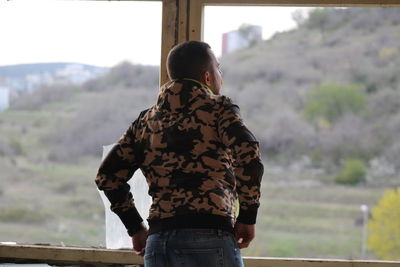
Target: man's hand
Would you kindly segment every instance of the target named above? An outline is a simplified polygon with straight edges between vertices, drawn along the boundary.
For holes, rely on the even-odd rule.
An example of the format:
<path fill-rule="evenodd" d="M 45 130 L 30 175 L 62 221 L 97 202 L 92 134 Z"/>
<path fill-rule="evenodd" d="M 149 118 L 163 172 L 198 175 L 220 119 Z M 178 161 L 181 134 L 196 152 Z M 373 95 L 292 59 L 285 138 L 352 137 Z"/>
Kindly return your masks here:
<path fill-rule="evenodd" d="M 255 225 L 244 224 L 236 222 L 234 229 L 234 233 L 236 241 L 237 241 L 240 249 L 245 248 L 247 248 L 252 240 L 254 239 L 255 235 Z"/>
<path fill-rule="evenodd" d="M 145 251 L 146 243 L 148 234 L 148 230 L 145 228 L 143 228 L 143 229 L 133 235 L 132 237 L 133 251 L 138 255 L 143 256 Z"/>

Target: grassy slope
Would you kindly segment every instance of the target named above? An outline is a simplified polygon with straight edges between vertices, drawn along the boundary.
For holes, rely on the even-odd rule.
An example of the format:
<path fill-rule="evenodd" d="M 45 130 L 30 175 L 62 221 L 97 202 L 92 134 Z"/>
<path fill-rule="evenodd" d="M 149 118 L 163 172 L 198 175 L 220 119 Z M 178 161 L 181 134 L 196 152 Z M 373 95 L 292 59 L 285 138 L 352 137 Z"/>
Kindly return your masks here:
<path fill-rule="evenodd" d="M 385 188 L 348 187 L 333 185 L 322 185 L 314 182 L 310 185 L 289 182 L 281 183 L 270 178 L 268 172 L 264 178 L 262 204 L 259 214 L 257 233 L 257 237 L 252 247 L 244 251 L 245 255 L 260 256 L 292 257 L 359 258 L 361 239 L 361 228 L 354 224 L 356 218 L 362 216 L 359 208 L 361 204 L 373 205 L 381 195 Z M 12 178 L 14 182 L 3 185 L 3 193 L 1 197 L 0 234 L 1 240 L 10 240 L 20 242 L 34 243 L 38 242 L 45 243 L 93 246 L 104 245 L 104 229 L 103 206 L 92 181 L 98 163 L 98 159 L 87 159 L 79 165 L 67 165 L 48 163 L 44 165 L 32 164 L 17 158 L 18 165 L 25 173 Z M 13 167 L 6 163 L 5 169 Z"/>
<path fill-rule="evenodd" d="M 0 237 L 1 241 L 5 240 L 32 243 L 37 242 L 78 245 L 99 245 L 104 244 L 104 237 L 103 208 L 93 180 L 100 159 L 91 158 L 83 159 L 75 164 L 54 163 L 47 160 L 49 150 L 40 142 L 41 138 L 58 126 L 62 118 L 73 116 L 78 106 L 85 104 L 86 93 L 79 93 L 67 103 L 50 103 L 38 111 L 8 111 L 0 114 L 1 128 L 2 133 L 19 141 L 24 154 L 10 158 L 0 157 L 1 176 L 0 213 Z"/>
<path fill-rule="evenodd" d="M 9 111 L 0 115 L 2 129 L 8 129 L 8 133 L 20 139 L 25 155 L 16 157 L 13 162 L 9 159 L 1 158 L 2 182 L 0 201 L 0 236 L 2 240 L 32 243 L 40 242 L 45 243 L 93 246 L 104 245 L 104 229 L 103 206 L 94 185 L 93 180 L 100 159 L 86 158 L 75 164 L 52 163 L 46 160 L 46 149 L 41 146 L 38 140 L 42 135 L 57 125 L 59 116 L 68 116 L 68 110 L 72 113 L 78 103 L 84 104 L 85 92 L 75 97 L 70 103 L 51 104 L 36 112 Z M 319 177 L 307 178 L 313 176 L 306 173 L 288 172 L 290 179 L 281 182 L 267 165 L 263 185 L 262 205 L 260 209 L 256 239 L 252 247 L 243 252 L 247 255 L 291 257 L 358 258 L 360 249 L 361 228 L 354 225 L 355 218 L 362 216 L 359 208 L 361 204 L 373 205 L 381 195 L 385 188 L 346 187 L 329 184 L 322 184 L 318 181 Z M 23 125 L 32 126 L 24 136 L 19 138 L 21 130 L 15 121 Z"/>
<path fill-rule="evenodd" d="M 254 246 L 246 254 L 251 255 L 289 257 L 312 257 L 335 258 L 356 258 L 360 257 L 361 241 L 361 226 L 355 226 L 355 220 L 361 217 L 360 204 L 374 205 L 383 192 L 384 188 L 352 187 L 348 187 L 333 185 L 315 185 L 307 187 L 288 184 L 277 184 L 265 182 L 263 190 L 263 198 L 258 225 L 258 233 Z"/>

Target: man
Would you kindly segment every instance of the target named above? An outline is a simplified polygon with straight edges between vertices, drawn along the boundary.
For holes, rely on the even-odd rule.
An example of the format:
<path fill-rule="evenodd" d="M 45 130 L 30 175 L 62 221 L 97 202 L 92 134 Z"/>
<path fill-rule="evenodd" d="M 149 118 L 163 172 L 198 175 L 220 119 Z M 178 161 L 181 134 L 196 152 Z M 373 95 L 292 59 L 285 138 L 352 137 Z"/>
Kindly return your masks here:
<path fill-rule="evenodd" d="M 218 63 L 208 44 L 197 41 L 190 41 L 175 46 L 170 52 L 167 59 L 167 70 L 171 80 L 160 89 L 157 104 L 141 113 L 101 164 L 96 179 L 98 188 L 104 191 L 111 203 L 111 208 L 122 220 L 132 238 L 133 248 L 136 253 L 145 257 L 145 266 L 151 267 L 176 266 L 243 266 L 239 248 L 246 248 L 255 236 L 255 225 L 260 194 L 260 184 L 263 172 L 258 143 L 255 138 L 242 122 L 238 106 L 234 105 L 229 98 L 220 95 L 222 79 Z M 149 231 L 144 227 L 141 218 L 134 205 L 127 181 L 139 167 L 147 179 L 152 200 L 148 221 Z M 235 218 L 235 200 L 239 198 L 239 216 Z"/>

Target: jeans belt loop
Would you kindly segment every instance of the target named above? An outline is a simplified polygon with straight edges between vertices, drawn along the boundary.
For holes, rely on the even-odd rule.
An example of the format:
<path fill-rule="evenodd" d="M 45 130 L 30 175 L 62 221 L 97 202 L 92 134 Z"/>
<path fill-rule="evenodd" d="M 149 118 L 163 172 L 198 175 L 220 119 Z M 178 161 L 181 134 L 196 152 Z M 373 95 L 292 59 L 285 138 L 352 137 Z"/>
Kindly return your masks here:
<path fill-rule="evenodd" d="M 223 231 L 221 229 L 217 229 L 217 233 L 219 237 L 222 237 L 223 235 Z"/>
<path fill-rule="evenodd" d="M 171 229 L 173 230 L 169 231 L 169 234 L 168 239 L 170 237 L 174 237 L 178 234 L 178 230 L 176 229 Z"/>

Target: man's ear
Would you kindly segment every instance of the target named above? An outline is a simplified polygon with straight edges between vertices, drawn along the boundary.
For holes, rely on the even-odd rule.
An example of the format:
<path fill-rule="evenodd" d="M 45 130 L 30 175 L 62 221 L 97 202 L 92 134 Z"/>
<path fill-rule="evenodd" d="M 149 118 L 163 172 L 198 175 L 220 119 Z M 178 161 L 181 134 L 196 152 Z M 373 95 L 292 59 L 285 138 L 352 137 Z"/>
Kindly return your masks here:
<path fill-rule="evenodd" d="M 201 82 L 208 86 L 209 87 L 213 86 L 212 85 L 212 80 L 211 73 L 208 71 L 204 72 L 201 76 Z"/>

